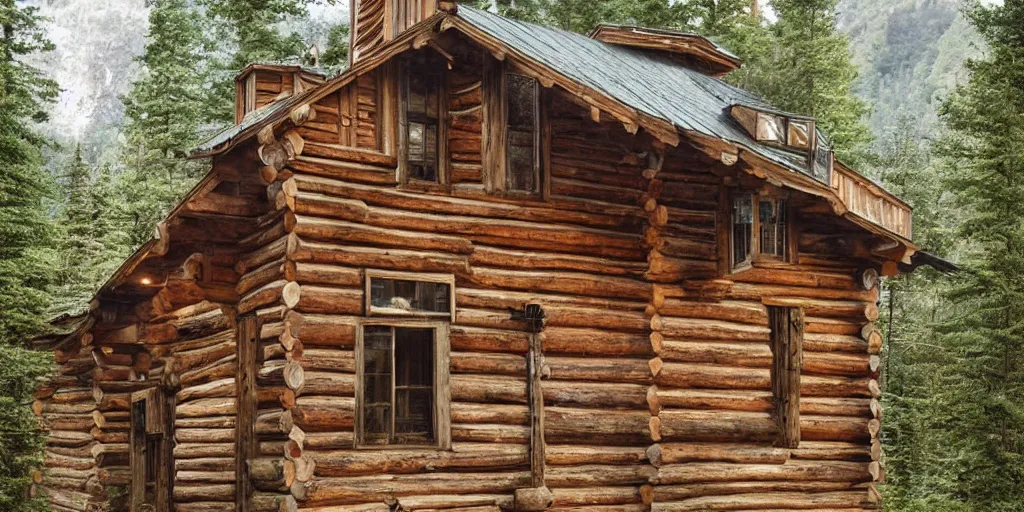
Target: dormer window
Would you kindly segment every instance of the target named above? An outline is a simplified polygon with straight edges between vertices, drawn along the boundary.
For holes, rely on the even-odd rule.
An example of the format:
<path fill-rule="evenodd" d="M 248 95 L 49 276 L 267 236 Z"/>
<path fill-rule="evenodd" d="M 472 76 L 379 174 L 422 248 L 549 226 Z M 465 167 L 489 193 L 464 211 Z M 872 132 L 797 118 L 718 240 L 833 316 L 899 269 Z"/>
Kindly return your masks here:
<path fill-rule="evenodd" d="M 731 220 L 731 268 L 739 270 L 761 261 L 770 261 L 783 262 L 790 261 L 790 222 L 788 199 L 781 197 L 755 193 L 741 193 L 734 196 Z"/>
<path fill-rule="evenodd" d="M 762 113 L 757 114 L 757 124 L 756 135 L 757 141 L 783 143 L 785 134 L 785 118 L 779 116 Z"/>
<path fill-rule="evenodd" d="M 810 149 L 811 133 L 811 123 L 804 121 L 790 120 L 788 124 L 787 145 L 797 148 L 806 149 Z"/>

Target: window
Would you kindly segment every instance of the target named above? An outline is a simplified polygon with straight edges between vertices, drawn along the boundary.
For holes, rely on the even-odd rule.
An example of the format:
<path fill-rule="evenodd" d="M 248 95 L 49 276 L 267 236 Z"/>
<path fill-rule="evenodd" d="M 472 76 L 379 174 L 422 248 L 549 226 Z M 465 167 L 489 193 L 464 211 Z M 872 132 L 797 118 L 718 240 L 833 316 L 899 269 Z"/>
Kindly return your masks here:
<path fill-rule="evenodd" d="M 799 414 L 802 358 L 802 348 L 804 325 L 804 314 L 801 308 L 774 306 L 769 305 L 767 309 L 770 329 L 770 346 L 772 353 L 771 381 L 773 397 L 773 416 L 779 428 L 779 435 L 776 442 L 777 447 L 797 448 L 800 442 L 800 418 Z"/>
<path fill-rule="evenodd" d="M 539 132 L 538 85 L 536 79 L 513 73 L 505 73 L 507 131 L 506 136 L 506 178 L 505 187 L 507 191 L 532 193 L 537 191 L 539 180 Z"/>
<path fill-rule="evenodd" d="M 757 117 L 756 134 L 757 141 L 780 142 L 784 142 L 785 118 L 779 116 L 763 113 L 758 113 Z"/>
<path fill-rule="evenodd" d="M 731 223 L 731 266 L 735 269 L 762 260 L 789 261 L 790 229 L 788 200 L 765 195 L 744 193 L 733 197 Z"/>
<path fill-rule="evenodd" d="M 447 448 L 450 444 L 448 380 L 448 325 L 441 322 L 408 322 L 380 320 L 367 320 L 362 327 L 357 353 L 359 416 L 357 423 L 357 443 L 361 446 L 414 446 Z"/>
<path fill-rule="evenodd" d="M 404 96 L 405 100 L 406 129 L 404 135 L 406 144 L 406 174 L 408 179 L 435 183 L 439 182 L 439 122 L 441 105 L 440 100 L 440 87 L 441 77 L 425 64 L 421 66 L 411 66 L 406 76 Z"/>
<path fill-rule="evenodd" d="M 752 196 L 747 195 L 743 195 L 735 198 L 733 203 L 732 226 L 732 236 L 733 258 L 734 266 L 744 262 L 749 262 L 751 254 L 751 241 L 753 230 L 753 211 Z"/>
<path fill-rule="evenodd" d="M 799 148 L 806 149 L 810 148 L 810 123 L 803 121 L 790 120 L 788 124 L 788 145 Z"/>
<path fill-rule="evenodd" d="M 161 512 L 170 510 L 171 456 L 171 432 L 173 421 L 170 411 L 173 411 L 173 398 L 157 387 L 133 393 L 131 401 L 130 429 L 129 444 L 130 448 L 129 461 L 132 476 L 130 499 L 130 511 L 135 512 L 146 510 Z"/>
<path fill-rule="evenodd" d="M 833 152 L 831 148 L 830 143 L 825 137 L 819 137 L 815 148 L 812 169 L 814 177 L 825 183 L 830 183 L 833 166 Z"/>
<path fill-rule="evenodd" d="M 454 310 L 454 296 L 452 292 L 454 285 L 454 277 L 450 275 L 420 274 L 408 274 L 369 270 L 367 274 L 367 291 L 368 303 L 365 311 L 370 315 L 450 317 Z"/>
<path fill-rule="evenodd" d="M 761 199 L 758 206 L 759 216 L 759 254 L 773 256 L 780 259 L 785 260 L 787 255 L 788 236 L 787 227 L 787 201 L 783 199 Z"/>

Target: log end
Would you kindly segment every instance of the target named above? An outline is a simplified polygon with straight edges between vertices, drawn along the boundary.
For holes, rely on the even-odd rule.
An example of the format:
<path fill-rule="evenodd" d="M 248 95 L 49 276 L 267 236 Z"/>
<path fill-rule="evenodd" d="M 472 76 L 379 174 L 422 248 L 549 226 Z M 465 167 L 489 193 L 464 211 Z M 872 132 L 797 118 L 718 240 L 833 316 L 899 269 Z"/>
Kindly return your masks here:
<path fill-rule="evenodd" d="M 520 511 L 524 512 L 543 511 L 550 507 L 554 501 L 553 493 L 545 486 L 544 487 L 516 489 L 514 493 L 514 510 L 518 512 Z"/>

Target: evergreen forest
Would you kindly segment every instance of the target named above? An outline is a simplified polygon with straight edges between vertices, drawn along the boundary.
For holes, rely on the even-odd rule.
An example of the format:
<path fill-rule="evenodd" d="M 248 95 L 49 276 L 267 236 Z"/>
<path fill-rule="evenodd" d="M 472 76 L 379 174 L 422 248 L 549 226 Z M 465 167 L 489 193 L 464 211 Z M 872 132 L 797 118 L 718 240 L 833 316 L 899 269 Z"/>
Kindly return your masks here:
<path fill-rule="evenodd" d="M 782 110 L 815 117 L 831 138 L 839 157 L 914 206 L 915 243 L 962 267 L 954 276 L 927 269 L 885 281 L 882 300 L 885 339 L 882 370 L 885 510 L 913 512 L 1024 512 L 1024 209 L 1024 16 L 1024 1 L 888 0 L 475 0 L 474 4 L 515 18 L 584 33 L 603 22 L 687 30 L 703 34 L 739 55 L 745 64 L 726 79 L 760 95 Z M 28 339 L 47 328 L 46 319 L 80 311 L 125 258 L 152 236 L 154 226 L 208 170 L 208 162 L 185 161 L 187 151 L 234 120 L 234 75 L 249 62 L 286 61 L 318 66 L 330 74 L 344 71 L 348 52 L 347 0 L 123 0 L 111 3 L 88 0 L 0 1 L 0 237 L 0 512 L 46 510 L 43 500 L 26 498 L 32 469 L 40 460 L 44 437 L 29 406 L 35 384 L 49 372 L 49 355 L 30 351 Z M 84 104 L 67 93 L 91 84 L 86 121 L 68 116 Z"/>

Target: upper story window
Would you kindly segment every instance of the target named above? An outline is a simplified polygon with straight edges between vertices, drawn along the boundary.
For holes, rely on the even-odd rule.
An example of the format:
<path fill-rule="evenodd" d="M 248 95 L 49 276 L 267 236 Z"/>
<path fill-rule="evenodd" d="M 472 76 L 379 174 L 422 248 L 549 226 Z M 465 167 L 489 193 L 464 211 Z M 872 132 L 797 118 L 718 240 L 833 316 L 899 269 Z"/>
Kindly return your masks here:
<path fill-rule="evenodd" d="M 754 140 L 763 144 L 800 154 L 804 159 L 807 174 L 824 184 L 830 184 L 833 165 L 833 156 L 830 144 L 826 137 L 817 130 L 815 119 L 794 115 L 760 110 L 742 105 L 732 105 L 731 112 L 734 118 Z"/>
<path fill-rule="evenodd" d="M 506 166 L 505 187 L 506 191 L 532 193 L 537 192 L 540 179 L 539 138 L 539 97 L 538 84 L 535 79 L 515 73 L 505 73 L 506 106 Z"/>
<path fill-rule="evenodd" d="M 405 113 L 406 171 L 408 179 L 437 183 L 439 179 L 439 123 L 441 106 L 440 97 L 440 87 L 441 77 L 436 73 L 424 67 L 411 68 L 406 75 L 404 95 Z"/>
<path fill-rule="evenodd" d="M 756 261 L 790 261 L 790 225 L 788 200 L 784 198 L 745 193 L 734 196 L 733 200 L 731 222 L 731 268 L 736 269 L 748 266 Z"/>

